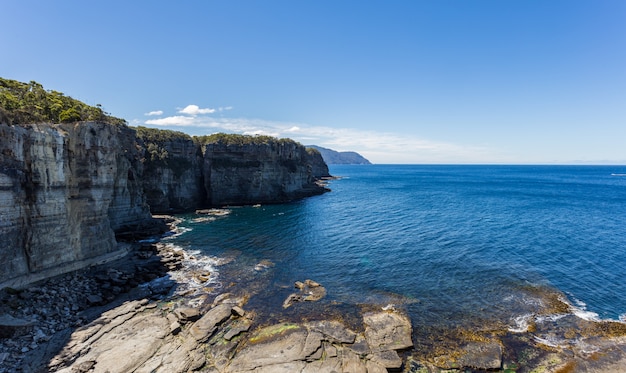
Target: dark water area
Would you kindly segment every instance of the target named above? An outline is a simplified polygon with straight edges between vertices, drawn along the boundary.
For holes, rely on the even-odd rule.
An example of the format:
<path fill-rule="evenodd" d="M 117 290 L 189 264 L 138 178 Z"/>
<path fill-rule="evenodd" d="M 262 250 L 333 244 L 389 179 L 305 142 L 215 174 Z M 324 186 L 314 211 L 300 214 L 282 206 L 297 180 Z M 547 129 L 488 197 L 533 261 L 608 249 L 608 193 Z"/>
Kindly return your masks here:
<path fill-rule="evenodd" d="M 502 328 L 512 330 L 523 328 L 527 315 L 535 314 L 553 298 L 562 298 L 572 305 L 576 314 L 582 318 L 620 320 L 626 312 L 626 166 L 517 166 L 361 165 L 331 167 L 331 173 L 342 178 L 329 182 L 332 192 L 289 204 L 231 208 L 228 215 L 197 220 L 199 215 L 181 215 L 184 233 L 169 240 L 172 244 L 208 257 L 235 259 L 227 266 L 217 267 L 219 281 L 258 283 L 252 306 L 266 306 L 268 314 L 296 312 L 292 309 L 282 310 L 281 303 L 293 289 L 293 282 L 310 278 L 324 285 L 328 291 L 324 303 L 337 313 L 368 305 L 392 305 L 408 310 L 415 330 L 438 334 L 459 328 Z M 271 265 L 259 268 L 262 261 Z"/>

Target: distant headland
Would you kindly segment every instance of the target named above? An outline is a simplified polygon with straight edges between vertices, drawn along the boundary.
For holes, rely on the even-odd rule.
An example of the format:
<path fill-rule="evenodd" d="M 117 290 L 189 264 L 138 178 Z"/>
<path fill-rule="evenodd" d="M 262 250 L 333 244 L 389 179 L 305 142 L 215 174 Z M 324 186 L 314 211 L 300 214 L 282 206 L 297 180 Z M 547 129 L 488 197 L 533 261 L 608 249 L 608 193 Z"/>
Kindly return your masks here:
<path fill-rule="evenodd" d="M 351 151 L 344 151 L 340 152 L 330 149 L 314 145 L 307 145 L 307 148 L 312 148 L 318 150 L 321 154 L 326 164 L 358 164 L 367 165 L 371 164 L 371 162 L 358 153 Z"/>

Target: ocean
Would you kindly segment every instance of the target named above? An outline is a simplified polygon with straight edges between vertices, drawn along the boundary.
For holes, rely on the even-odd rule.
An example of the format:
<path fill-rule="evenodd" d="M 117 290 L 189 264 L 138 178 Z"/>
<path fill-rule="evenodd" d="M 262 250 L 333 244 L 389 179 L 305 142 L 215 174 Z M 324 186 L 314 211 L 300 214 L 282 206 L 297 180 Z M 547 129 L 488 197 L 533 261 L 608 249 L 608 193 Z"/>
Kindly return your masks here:
<path fill-rule="evenodd" d="M 438 334 L 451 329 L 500 327 L 514 331 L 555 297 L 570 304 L 576 315 L 588 319 L 624 320 L 626 312 L 626 166 L 380 165 L 337 165 L 330 168 L 331 174 L 340 178 L 329 182 L 330 193 L 286 204 L 227 208 L 223 215 L 200 218 L 196 214 L 181 215 L 181 233 L 167 240 L 199 257 L 209 258 L 210 270 L 214 275 L 211 286 L 225 288 L 238 283 L 254 288 L 250 306 L 266 308 L 268 314 L 280 319 L 282 301 L 292 292 L 294 282 L 312 278 L 327 288 L 325 304 L 347 310 L 372 305 L 390 305 L 405 309 L 411 317 L 416 333 Z"/>

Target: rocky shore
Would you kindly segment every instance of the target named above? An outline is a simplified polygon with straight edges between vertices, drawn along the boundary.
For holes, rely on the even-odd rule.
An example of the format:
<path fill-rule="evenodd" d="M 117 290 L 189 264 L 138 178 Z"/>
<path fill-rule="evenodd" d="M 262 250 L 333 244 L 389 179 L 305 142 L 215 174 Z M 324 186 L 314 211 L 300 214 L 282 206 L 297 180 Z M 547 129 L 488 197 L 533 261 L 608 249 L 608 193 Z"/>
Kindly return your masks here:
<path fill-rule="evenodd" d="M 353 306 L 349 312 L 327 310 L 320 305 L 326 300 L 328 290 L 321 283 L 308 278 L 294 281 L 292 292 L 270 317 L 255 305 L 255 287 L 265 286 L 259 278 L 274 265 L 268 261 L 261 261 L 250 269 L 251 277 L 215 278 L 222 275 L 201 265 L 203 259 L 164 243 L 141 243 L 134 246 L 131 255 L 117 261 L 56 277 L 21 291 L 4 289 L 0 295 L 0 372 L 373 372 L 626 372 L 626 333 L 616 324 L 560 320 L 558 326 L 538 323 L 529 325 L 524 332 L 485 331 L 465 331 L 455 336 L 452 342 L 444 336 L 431 336 L 433 345 L 426 347 L 414 337 L 420 333 L 399 304 Z M 551 346 L 547 336 L 561 333 L 575 342 L 567 346 Z M 224 268 L 237 259 L 236 254 L 225 258 L 213 258 L 214 264 Z"/>

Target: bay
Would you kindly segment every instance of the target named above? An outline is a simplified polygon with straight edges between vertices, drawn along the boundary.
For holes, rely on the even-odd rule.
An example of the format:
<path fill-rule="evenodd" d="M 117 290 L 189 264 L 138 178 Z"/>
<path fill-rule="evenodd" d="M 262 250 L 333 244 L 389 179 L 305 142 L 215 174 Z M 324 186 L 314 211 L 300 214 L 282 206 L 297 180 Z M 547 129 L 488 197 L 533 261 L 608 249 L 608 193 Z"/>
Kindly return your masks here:
<path fill-rule="evenodd" d="M 536 299 L 529 297 L 528 289 L 546 289 L 562 295 L 583 317 L 618 320 L 626 311 L 626 166 L 376 165 L 343 165 L 331 167 L 331 174 L 341 178 L 329 182 L 333 192 L 288 204 L 230 208 L 231 213 L 211 221 L 194 222 L 196 215 L 183 215 L 181 225 L 187 232 L 169 240 L 184 249 L 217 258 L 236 254 L 234 274 L 254 276 L 258 262 L 268 261 L 274 265 L 261 273 L 266 284 L 259 292 L 256 303 L 270 308 L 281 304 L 294 282 L 310 278 L 323 284 L 328 290 L 327 301 L 346 305 L 393 304 L 407 309 L 416 328 L 443 330 L 459 326 L 474 327 L 495 322 L 513 327 L 520 315 L 534 312 Z"/>

